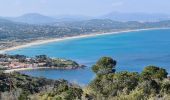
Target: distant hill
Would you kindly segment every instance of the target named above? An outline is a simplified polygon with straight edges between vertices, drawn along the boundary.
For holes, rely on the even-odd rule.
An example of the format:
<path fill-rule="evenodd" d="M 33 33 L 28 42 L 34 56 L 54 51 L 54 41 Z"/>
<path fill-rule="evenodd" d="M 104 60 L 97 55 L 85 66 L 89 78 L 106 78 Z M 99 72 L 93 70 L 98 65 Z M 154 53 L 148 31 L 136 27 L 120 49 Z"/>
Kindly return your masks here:
<path fill-rule="evenodd" d="M 7 17 L 4 19 L 10 20 L 16 22 L 31 24 L 48 24 L 58 22 L 72 22 L 77 21 L 88 20 L 92 18 L 87 16 L 74 15 L 70 15 L 54 16 L 47 16 L 36 13 L 28 13 L 30 14 L 25 14 L 21 16 L 17 17 Z"/>
<path fill-rule="evenodd" d="M 133 21 L 129 22 L 125 22 L 115 21 L 108 19 L 90 19 L 92 20 L 88 20 L 73 22 L 63 22 L 59 23 L 59 22 L 51 24 L 53 26 L 60 26 L 64 27 L 65 26 L 75 28 L 79 27 L 82 28 L 94 30 L 101 30 L 105 29 L 103 30 L 107 29 L 105 30 L 110 29 L 118 29 L 126 27 L 136 27 L 141 25 L 141 23 L 139 22 Z"/>
<path fill-rule="evenodd" d="M 101 19 L 100 21 L 104 20 L 107 21 L 105 19 L 116 21 L 125 22 L 130 21 L 147 22 L 153 22 L 166 20 L 170 20 L 170 15 L 162 14 L 155 14 L 139 13 L 123 13 L 114 12 L 101 16 L 97 17 L 93 17 L 78 15 L 68 15 L 52 16 L 47 16 L 36 13 L 30 13 L 17 17 L 2 17 L 4 18 L 11 21 L 16 22 L 31 24 L 53 24 L 58 23 L 60 24 L 64 22 L 65 25 L 65 22 L 69 23 L 76 22 L 80 22 L 84 24 L 85 20 L 87 25 L 87 21 L 94 21 L 94 19 Z M 0 18 L 1 20 L 1 16 Z"/>
<path fill-rule="evenodd" d="M 62 15 L 54 17 L 57 19 L 57 22 L 61 22 L 64 21 L 65 23 L 65 21 L 69 22 L 78 21 L 88 20 L 93 19 L 93 17 L 80 15 Z"/>
<path fill-rule="evenodd" d="M 170 15 L 162 14 L 157 14 L 159 13 L 154 14 L 153 12 L 153 14 L 141 13 L 123 13 L 114 12 L 110 13 L 100 17 L 98 18 L 105 19 L 109 19 L 117 21 L 142 21 L 140 22 L 144 21 L 142 22 L 150 21 L 154 21 L 169 20 L 170 19 Z"/>
<path fill-rule="evenodd" d="M 55 22 L 57 20 L 54 18 L 50 17 L 35 13 L 29 13 L 31 14 L 26 14 L 18 17 L 10 18 L 6 18 L 15 22 L 20 22 L 30 24 L 43 24 Z"/>
<path fill-rule="evenodd" d="M 12 21 L 5 19 L 2 17 L 0 17 L 0 22 L 1 24 L 8 23 L 12 23 Z"/>

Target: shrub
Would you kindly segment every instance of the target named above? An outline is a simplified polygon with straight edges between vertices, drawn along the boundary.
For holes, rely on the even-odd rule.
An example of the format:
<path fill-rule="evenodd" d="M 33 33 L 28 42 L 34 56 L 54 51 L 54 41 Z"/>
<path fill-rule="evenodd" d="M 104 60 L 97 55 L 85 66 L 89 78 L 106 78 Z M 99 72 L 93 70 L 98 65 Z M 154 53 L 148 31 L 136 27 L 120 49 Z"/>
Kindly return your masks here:
<path fill-rule="evenodd" d="M 146 66 L 142 72 L 141 75 L 144 79 L 151 79 L 149 78 L 156 79 L 160 79 L 167 78 L 168 73 L 167 73 L 165 69 L 157 67 L 158 66 Z"/>

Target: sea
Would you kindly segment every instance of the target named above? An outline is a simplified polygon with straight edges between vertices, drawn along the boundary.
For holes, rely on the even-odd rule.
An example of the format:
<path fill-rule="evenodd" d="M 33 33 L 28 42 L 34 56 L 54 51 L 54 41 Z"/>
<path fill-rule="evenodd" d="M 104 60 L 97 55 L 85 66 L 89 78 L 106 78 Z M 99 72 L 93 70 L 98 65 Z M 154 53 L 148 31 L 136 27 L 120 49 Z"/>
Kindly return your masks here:
<path fill-rule="evenodd" d="M 127 32 L 121 32 L 118 34 L 109 34 L 93 36 L 80 38 L 70 39 L 54 42 L 38 45 L 36 45 L 15 50 L 9 51 L 6 53 L 11 54 L 20 54 L 29 56 L 44 55 L 44 54 L 49 56 L 50 57 L 56 57 L 70 59 L 87 66 L 86 68 L 82 69 L 67 70 L 47 69 L 41 69 L 27 70 L 19 71 L 22 73 L 33 76 L 39 77 L 43 77 L 51 79 L 65 79 L 71 82 L 77 83 L 81 85 L 85 85 L 89 83 L 95 76 L 96 75 L 92 72 L 91 67 L 99 58 L 103 56 L 107 56 L 111 57 L 117 61 L 116 70 L 118 72 L 120 71 L 141 72 L 145 66 L 149 65 L 153 65 L 161 67 L 166 69 L 169 74 L 170 72 L 170 29 L 157 29 L 153 30 L 146 30 Z"/>

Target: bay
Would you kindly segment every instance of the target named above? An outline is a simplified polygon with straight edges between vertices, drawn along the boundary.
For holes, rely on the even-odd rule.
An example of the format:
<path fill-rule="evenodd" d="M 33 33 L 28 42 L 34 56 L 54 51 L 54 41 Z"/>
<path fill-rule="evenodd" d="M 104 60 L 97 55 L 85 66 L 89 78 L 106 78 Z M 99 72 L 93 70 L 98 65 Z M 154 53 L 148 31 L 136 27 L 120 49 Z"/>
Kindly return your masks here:
<path fill-rule="evenodd" d="M 52 79 L 57 79 L 61 78 L 74 82 L 76 82 L 83 85 L 89 83 L 92 78 L 94 77 L 94 73 L 92 72 L 90 67 L 101 57 L 104 56 L 109 56 L 115 59 L 118 63 L 116 67 L 117 72 L 118 71 L 125 71 L 123 70 L 139 72 L 147 65 L 154 65 L 159 66 L 165 68 L 170 74 L 170 29 L 161 29 L 157 30 L 145 30 L 141 31 L 127 32 L 119 34 L 111 34 L 94 36 L 90 37 L 71 39 L 55 42 L 38 45 L 19 49 L 7 52 L 9 54 L 21 54 L 29 56 L 33 56 L 43 54 L 47 55 L 51 57 L 57 57 L 75 60 L 76 61 L 81 64 L 87 65 L 88 67 L 84 69 L 70 70 L 63 70 L 45 69 L 27 70 L 19 71 L 22 73 L 33 76 L 37 76 L 40 77 L 40 76 Z"/>

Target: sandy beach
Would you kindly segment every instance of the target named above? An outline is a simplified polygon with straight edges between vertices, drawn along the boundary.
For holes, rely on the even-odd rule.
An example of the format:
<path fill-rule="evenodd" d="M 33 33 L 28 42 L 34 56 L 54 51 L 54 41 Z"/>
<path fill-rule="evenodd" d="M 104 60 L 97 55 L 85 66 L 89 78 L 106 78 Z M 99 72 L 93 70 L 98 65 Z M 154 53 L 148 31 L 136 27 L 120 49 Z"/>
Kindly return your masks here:
<path fill-rule="evenodd" d="M 17 71 L 27 70 L 40 69 L 46 69 L 50 67 L 33 67 L 35 68 L 31 67 L 27 67 L 29 68 L 23 68 L 13 69 L 5 70 L 5 73 L 9 73 Z"/>
<path fill-rule="evenodd" d="M 39 40 L 24 44 L 25 45 L 21 45 L 9 48 L 2 50 L 0 50 L 0 53 L 6 53 L 8 51 L 19 49 L 28 47 L 38 45 L 49 43 L 54 42 L 60 41 L 73 39 L 80 38 L 90 37 L 102 35 L 117 34 L 125 33 L 130 32 L 140 31 L 147 30 L 151 30 L 166 29 L 170 29 L 170 28 L 148 28 L 146 29 L 141 29 L 127 30 L 119 31 L 115 32 L 101 33 L 94 33 L 82 35 L 74 36 L 70 37 L 56 38 L 49 39 Z"/>

